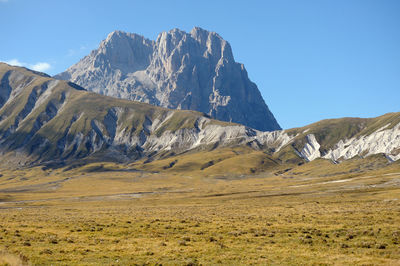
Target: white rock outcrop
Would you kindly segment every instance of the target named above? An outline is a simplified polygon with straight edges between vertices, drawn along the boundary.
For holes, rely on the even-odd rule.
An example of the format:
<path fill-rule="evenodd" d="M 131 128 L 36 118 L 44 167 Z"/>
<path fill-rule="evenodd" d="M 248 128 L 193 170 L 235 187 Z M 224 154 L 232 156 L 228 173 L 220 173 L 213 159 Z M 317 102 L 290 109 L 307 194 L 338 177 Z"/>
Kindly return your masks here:
<path fill-rule="evenodd" d="M 388 125 L 370 134 L 359 137 L 355 137 L 347 140 L 340 140 L 333 149 L 329 150 L 326 155 L 323 156 L 323 158 L 330 159 L 336 161 L 340 159 L 344 159 L 344 160 L 352 158 L 356 156 L 360 156 L 365 157 L 370 155 L 382 153 L 386 155 L 390 160 L 394 161 L 400 159 L 398 152 L 394 155 L 395 151 L 400 149 L 400 123 L 390 129 L 386 129 Z"/>
<path fill-rule="evenodd" d="M 322 156 L 319 150 L 320 146 L 320 145 L 317 141 L 314 134 L 310 134 L 306 136 L 306 140 L 307 142 L 304 147 L 300 153 L 302 157 L 308 161 L 311 161 Z"/>

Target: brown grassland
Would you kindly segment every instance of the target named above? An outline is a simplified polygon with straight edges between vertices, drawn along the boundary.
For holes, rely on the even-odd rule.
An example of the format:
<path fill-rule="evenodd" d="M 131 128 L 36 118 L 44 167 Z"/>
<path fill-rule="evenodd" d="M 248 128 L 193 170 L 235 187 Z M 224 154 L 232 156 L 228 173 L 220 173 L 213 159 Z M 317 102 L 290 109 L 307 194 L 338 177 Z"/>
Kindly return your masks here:
<path fill-rule="evenodd" d="M 300 166 L 285 168 L 279 166 L 261 171 L 252 171 L 262 154 L 254 153 L 230 160 L 214 158 L 213 165 L 206 168 L 201 164 L 190 170 L 190 159 L 181 157 L 171 166 L 172 159 L 147 164 L 119 165 L 108 163 L 87 165 L 71 169 L 50 169 L 36 168 L 17 170 L 2 170 L 0 180 L 0 265 L 213 265 L 217 264 L 232 265 L 252 264 L 279 265 L 400 265 L 400 163 L 387 164 L 382 157 L 376 156 L 368 159 L 356 159 L 337 165 L 320 159 Z M 188 165 L 179 169 L 181 161 Z M 217 166 L 219 161 L 226 161 L 221 165 Z"/>

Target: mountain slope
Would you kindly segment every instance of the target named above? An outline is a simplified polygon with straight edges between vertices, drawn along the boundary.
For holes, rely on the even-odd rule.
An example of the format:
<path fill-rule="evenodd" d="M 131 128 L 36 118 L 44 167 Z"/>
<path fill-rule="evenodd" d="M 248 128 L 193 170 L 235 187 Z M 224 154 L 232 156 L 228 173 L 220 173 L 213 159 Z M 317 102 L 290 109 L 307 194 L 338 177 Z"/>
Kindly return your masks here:
<path fill-rule="evenodd" d="M 164 154 L 173 154 L 195 149 L 208 149 L 222 146 L 247 144 L 259 148 L 265 145 L 280 145 L 283 135 L 279 133 L 260 132 L 241 125 L 213 120 L 201 113 L 192 111 L 174 110 L 153 106 L 148 104 L 113 98 L 86 91 L 73 83 L 52 79 L 46 75 L 21 68 L 0 63 L 0 151 L 3 156 L 3 163 L 8 162 L 5 158 L 21 163 L 37 163 L 53 161 L 65 161 L 83 158 L 91 158 L 99 160 L 132 161 L 142 157 L 155 158 Z"/>
<path fill-rule="evenodd" d="M 144 102 L 168 108 L 194 110 L 206 113 L 215 119 L 243 124 L 252 128 L 264 131 L 278 130 L 280 127 L 265 103 L 256 85 L 250 81 L 243 65 L 235 62 L 230 45 L 217 34 L 196 27 L 189 33 L 176 29 L 160 34 L 156 41 L 149 40 L 140 35 L 116 31 L 109 34 L 99 47 L 70 68 L 54 77 L 60 79 L 69 80 L 91 91 L 110 96 Z"/>
<path fill-rule="evenodd" d="M 389 113 L 382 116 L 374 118 L 346 118 L 325 120 L 300 128 L 291 129 L 286 131 L 290 136 L 296 136 L 292 141 L 290 145 L 298 155 L 309 161 L 319 158 L 323 158 L 338 162 L 344 160 L 350 159 L 357 156 L 362 157 L 380 153 L 385 154 L 390 161 L 395 161 L 400 159 L 400 113 Z"/>
<path fill-rule="evenodd" d="M 151 161 L 175 156 L 167 165 L 154 163 L 157 169 L 191 169 L 192 165 L 206 172 L 214 170 L 223 171 L 227 167 L 250 173 L 281 165 L 303 164 L 322 157 L 336 163 L 356 157 L 362 158 L 377 154 L 384 154 L 389 162 L 400 160 L 400 113 L 391 113 L 373 119 L 348 118 L 325 120 L 300 128 L 269 132 L 262 132 L 237 124 L 214 120 L 199 112 L 184 110 L 172 110 L 143 103 L 113 98 L 86 91 L 74 83 L 54 79 L 44 74 L 22 68 L 0 63 L 0 152 L 2 165 L 30 165 L 53 162 L 62 163 L 85 160 L 90 161 L 142 162 L 146 164 Z M 178 164 L 176 155 L 183 155 Z"/>

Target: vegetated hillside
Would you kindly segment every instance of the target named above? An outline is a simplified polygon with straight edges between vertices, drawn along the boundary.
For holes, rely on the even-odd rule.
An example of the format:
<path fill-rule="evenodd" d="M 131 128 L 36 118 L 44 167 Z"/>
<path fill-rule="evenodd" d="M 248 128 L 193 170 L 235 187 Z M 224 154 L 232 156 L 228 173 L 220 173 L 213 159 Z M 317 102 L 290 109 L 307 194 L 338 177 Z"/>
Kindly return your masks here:
<path fill-rule="evenodd" d="M 213 120 L 200 112 L 167 109 L 143 103 L 112 98 L 89 92 L 72 83 L 53 79 L 46 75 L 23 68 L 10 66 L 2 63 L 0 69 L 0 148 L 4 164 L 15 162 L 22 164 L 54 161 L 58 162 L 84 158 L 90 158 L 94 160 L 132 161 L 144 157 L 152 159 L 162 155 L 178 153 L 194 149 L 211 149 L 221 146 L 247 144 L 260 148 L 268 142 L 273 145 L 280 135 L 275 133 L 261 132 L 240 125 Z"/>
<path fill-rule="evenodd" d="M 105 95 L 144 102 L 168 108 L 194 110 L 206 113 L 213 118 L 224 121 L 239 123 L 258 130 L 268 131 L 281 129 L 279 125 L 265 103 L 257 87 L 249 78 L 244 65 L 235 61 L 231 47 L 227 41 L 214 32 L 213 33 L 195 26 L 190 33 L 175 29 L 160 34 L 155 41 L 149 40 L 137 34 L 115 31 L 109 34 L 105 40 L 100 43 L 99 47 L 77 63 L 55 77 L 64 80 L 69 80 L 89 90 Z"/>
<path fill-rule="evenodd" d="M 308 161 L 311 161 L 317 158 L 323 158 L 338 162 L 356 157 L 365 157 L 380 153 L 385 154 L 389 161 L 395 161 L 400 159 L 400 113 L 390 113 L 374 118 L 347 118 L 323 120 L 313 124 L 304 127 L 287 130 L 286 133 L 292 136 L 296 136 L 291 143 L 291 147 L 302 157 Z"/>
<path fill-rule="evenodd" d="M 143 103 L 113 98 L 86 91 L 74 83 L 54 79 L 46 75 L 23 68 L 0 64 L 0 149 L 3 165 L 33 165 L 43 163 L 67 164 L 73 161 L 82 163 L 108 161 L 135 163 L 136 168 L 152 171 L 199 171 L 211 174 L 224 172 L 228 169 L 235 173 L 250 174 L 271 169 L 285 168 L 285 165 L 298 165 L 320 158 L 328 159 L 335 163 L 356 157 L 364 158 L 376 154 L 384 154 L 389 162 L 400 159 L 400 113 L 393 113 L 371 119 L 349 118 L 326 120 L 301 128 L 269 132 L 261 132 L 241 125 L 214 120 L 200 112 L 168 109 Z M 152 162 L 159 159 L 166 159 L 159 162 Z"/>

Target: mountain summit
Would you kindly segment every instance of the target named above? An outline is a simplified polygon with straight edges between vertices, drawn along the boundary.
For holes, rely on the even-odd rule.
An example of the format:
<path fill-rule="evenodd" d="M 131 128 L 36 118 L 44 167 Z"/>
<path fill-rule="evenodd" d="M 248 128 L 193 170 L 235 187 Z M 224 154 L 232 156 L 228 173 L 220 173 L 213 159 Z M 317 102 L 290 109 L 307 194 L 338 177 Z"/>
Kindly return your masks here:
<path fill-rule="evenodd" d="M 140 35 L 118 31 L 111 32 L 105 40 L 101 42 L 99 47 L 63 73 L 57 74 L 55 78 L 71 81 L 91 91 L 110 96 L 144 102 L 159 106 L 175 109 L 185 109 L 203 112 L 218 120 L 240 123 L 258 130 L 269 131 L 280 129 L 279 125 L 265 103 L 256 85 L 249 80 L 244 64 L 236 63 L 229 43 L 216 33 L 196 27 L 189 33 L 176 29 L 159 34 L 155 42 Z"/>

